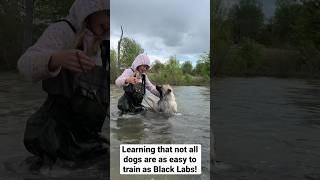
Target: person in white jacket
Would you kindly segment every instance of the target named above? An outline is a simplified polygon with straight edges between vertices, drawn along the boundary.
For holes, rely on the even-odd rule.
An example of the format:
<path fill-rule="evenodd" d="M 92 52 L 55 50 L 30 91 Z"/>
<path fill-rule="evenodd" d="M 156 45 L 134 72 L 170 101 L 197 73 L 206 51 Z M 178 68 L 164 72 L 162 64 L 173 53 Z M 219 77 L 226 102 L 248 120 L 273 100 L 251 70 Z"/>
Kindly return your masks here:
<path fill-rule="evenodd" d="M 118 109 L 123 113 L 129 113 L 127 112 L 137 113 L 146 110 L 141 103 L 145 94 L 145 89 L 149 90 L 154 95 L 159 97 L 159 93 L 155 86 L 150 81 L 147 76 L 147 73 L 150 68 L 150 60 L 148 56 L 144 54 L 139 54 L 135 59 L 132 64 L 131 68 L 125 69 L 123 73 L 117 78 L 115 82 L 118 87 L 123 87 L 125 92 L 123 96 L 119 99 L 118 104 Z M 135 74 L 136 71 L 142 74 L 142 78 L 136 77 Z"/>
<path fill-rule="evenodd" d="M 110 15 L 109 4 L 109 0 L 76 0 L 70 9 L 69 14 L 64 20 L 51 24 L 44 32 L 35 44 L 26 51 L 20 58 L 18 62 L 18 68 L 20 72 L 28 78 L 34 81 L 42 81 L 43 89 L 49 95 L 43 105 L 28 119 L 24 137 L 24 143 L 27 150 L 43 161 L 48 159 L 54 163 L 58 158 L 76 161 L 98 155 L 99 152 L 106 154 L 108 150 L 104 143 L 109 141 L 100 136 L 101 129 L 106 117 L 109 115 L 108 110 L 109 86 L 107 68 L 104 62 L 106 59 L 101 54 L 101 43 L 109 39 L 109 21 Z"/>

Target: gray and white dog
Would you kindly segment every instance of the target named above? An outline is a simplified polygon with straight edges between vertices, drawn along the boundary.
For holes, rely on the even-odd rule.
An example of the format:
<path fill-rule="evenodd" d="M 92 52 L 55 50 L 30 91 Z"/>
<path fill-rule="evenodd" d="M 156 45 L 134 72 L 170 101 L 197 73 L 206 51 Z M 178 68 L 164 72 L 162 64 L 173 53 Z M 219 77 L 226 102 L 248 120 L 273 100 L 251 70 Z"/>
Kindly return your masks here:
<path fill-rule="evenodd" d="M 177 113 L 177 104 L 175 100 L 175 98 L 172 87 L 170 85 L 166 84 L 165 85 L 159 86 L 157 84 L 156 88 L 158 91 L 160 95 L 160 100 L 157 102 L 151 98 L 149 96 L 148 99 L 152 101 L 154 111 L 161 112 L 167 115 L 175 115 L 173 114 Z"/>

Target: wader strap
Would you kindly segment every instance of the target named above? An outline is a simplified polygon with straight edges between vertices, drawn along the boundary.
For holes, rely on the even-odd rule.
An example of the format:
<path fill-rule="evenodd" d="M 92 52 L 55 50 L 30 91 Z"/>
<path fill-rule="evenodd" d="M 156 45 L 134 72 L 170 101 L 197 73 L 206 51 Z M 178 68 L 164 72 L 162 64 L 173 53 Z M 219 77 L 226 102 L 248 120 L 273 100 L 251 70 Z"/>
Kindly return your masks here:
<path fill-rule="evenodd" d="M 146 92 L 146 84 L 145 86 L 146 77 L 145 76 L 147 75 L 143 74 L 142 75 L 142 82 L 144 90 L 144 95 Z"/>
<path fill-rule="evenodd" d="M 109 64 L 108 60 L 109 54 L 108 55 L 110 48 L 110 41 L 108 40 L 103 40 L 100 46 L 101 50 L 101 57 L 103 69 L 105 70 L 105 72 L 109 71 Z"/>

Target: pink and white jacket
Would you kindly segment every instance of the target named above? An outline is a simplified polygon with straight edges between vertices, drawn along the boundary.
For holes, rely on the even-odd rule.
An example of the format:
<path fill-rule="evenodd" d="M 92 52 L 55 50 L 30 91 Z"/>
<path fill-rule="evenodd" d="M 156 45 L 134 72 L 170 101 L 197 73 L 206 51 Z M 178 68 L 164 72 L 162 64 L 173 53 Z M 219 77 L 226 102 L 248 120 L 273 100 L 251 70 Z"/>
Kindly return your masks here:
<path fill-rule="evenodd" d="M 66 22 L 58 22 L 50 25 L 44 32 L 35 44 L 28 49 L 20 58 L 17 65 L 20 72 L 22 74 L 29 79 L 36 81 L 43 80 L 48 78 L 58 76 L 60 69 L 54 72 L 49 72 L 48 67 L 49 59 L 53 53 L 64 50 L 73 49 L 73 45 L 76 35 L 71 28 Z M 85 25 L 85 19 L 91 14 L 99 11 L 106 10 L 110 9 L 109 0 L 75 0 L 75 1 L 70 9 L 69 14 L 65 19 L 69 21 L 73 25 L 77 32 L 81 31 Z M 93 33 L 87 30 L 83 40 L 84 46 L 85 47 L 84 51 L 86 54 L 86 47 L 90 46 L 93 40 Z M 93 57 L 89 57 L 96 61 L 97 66 L 101 64 L 101 59 L 99 54 L 97 54 Z"/>
<path fill-rule="evenodd" d="M 115 83 L 118 87 L 122 87 L 128 85 L 125 81 L 126 79 L 134 74 L 133 70 L 136 70 L 138 66 L 143 65 L 148 65 L 150 68 L 150 60 L 148 56 L 144 54 L 141 54 L 137 56 L 133 62 L 131 68 L 125 69 L 123 73 L 116 79 Z M 146 74 L 145 78 L 146 77 L 145 81 L 146 89 L 150 91 L 153 94 L 158 97 L 160 96 L 158 91 L 155 86 L 155 85 L 152 84 Z M 141 78 L 140 81 L 141 82 L 142 82 Z"/>

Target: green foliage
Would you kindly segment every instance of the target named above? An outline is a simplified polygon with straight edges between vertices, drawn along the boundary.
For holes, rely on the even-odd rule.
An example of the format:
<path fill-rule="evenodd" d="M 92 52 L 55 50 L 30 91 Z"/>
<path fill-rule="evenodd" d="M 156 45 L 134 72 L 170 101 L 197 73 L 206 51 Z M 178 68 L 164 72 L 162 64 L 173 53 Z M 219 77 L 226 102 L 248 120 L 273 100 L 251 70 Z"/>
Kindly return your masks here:
<path fill-rule="evenodd" d="M 277 39 L 278 41 L 282 42 L 286 42 L 286 46 L 292 42 L 294 24 L 295 24 L 297 18 L 301 16 L 301 5 L 293 1 L 289 1 L 279 0 L 277 2 L 277 6 L 273 20 L 273 34 Z"/>
<path fill-rule="evenodd" d="M 159 60 L 155 60 L 155 61 L 152 66 L 151 72 L 157 73 L 161 71 L 165 68 L 165 65 L 160 62 Z"/>
<path fill-rule="evenodd" d="M 117 68 L 117 54 L 115 50 L 113 49 L 111 49 L 110 52 L 110 81 L 113 82 L 116 80 L 116 79 L 120 74 L 121 73 L 119 68 Z"/>
<path fill-rule="evenodd" d="M 169 79 L 170 79 L 171 84 L 178 85 L 182 84 L 183 80 L 183 73 L 180 67 L 179 61 L 173 56 L 172 55 L 169 59 L 168 63 L 165 65 L 165 69 L 164 69 L 162 74 L 168 78 Z"/>
<path fill-rule="evenodd" d="M 186 74 L 184 78 L 185 83 L 187 84 L 191 84 L 192 82 L 193 77 L 189 74 Z"/>
<path fill-rule="evenodd" d="M 314 47 L 319 50 L 320 48 L 320 26 L 318 22 L 320 22 L 320 4 L 315 1 L 307 1 L 305 2 L 304 2 L 301 8 L 301 12 L 299 16 L 295 19 L 295 23 L 293 25 L 292 29 L 294 36 L 294 42 L 297 46 L 301 47 L 305 47 L 306 44 L 310 44 L 309 45 Z"/>
<path fill-rule="evenodd" d="M 211 16 L 211 33 L 212 35 L 211 44 L 213 44 L 212 58 L 214 66 L 214 75 L 220 75 L 243 76 L 257 76 L 300 77 L 320 77 L 320 28 L 319 24 L 320 20 L 320 4 L 318 0 L 277 0 L 275 15 L 268 21 L 263 21 L 263 17 L 261 7 L 257 0 L 241 0 L 239 4 L 234 5 L 229 12 L 228 18 L 224 18 L 225 11 L 221 5 L 221 0 L 214 0 L 216 7 L 213 7 L 217 13 Z"/>
<path fill-rule="evenodd" d="M 259 1 L 255 0 L 240 0 L 239 4 L 234 4 L 229 13 L 229 18 L 228 18 L 231 24 L 231 28 L 233 37 L 236 43 L 237 42 L 241 41 L 242 38 L 250 38 L 256 40 L 258 39 L 258 36 L 263 25 L 264 19 L 264 15 L 262 11 L 262 5 L 257 2 Z"/>
<path fill-rule="evenodd" d="M 196 75 L 200 75 L 200 76 L 208 78 L 210 77 L 210 57 L 208 53 L 205 54 L 200 56 L 200 59 L 199 59 L 195 68 L 194 71 Z"/>
<path fill-rule="evenodd" d="M 68 12 L 70 8 L 74 1 L 74 0 L 53 1 L 51 0 L 34 0 L 34 36 L 33 38 L 35 42 L 38 38 L 47 27 L 50 24 L 58 20 L 65 18 L 68 14 Z"/>
<path fill-rule="evenodd" d="M 72 4 L 73 4 L 74 0 L 53 1 L 51 0 L 34 0 L 34 13 L 35 21 L 38 22 L 46 24 L 52 23 L 54 21 L 59 20 L 66 17 Z"/>
<path fill-rule="evenodd" d="M 261 57 L 262 59 L 261 53 L 262 47 L 252 39 L 244 39 L 238 44 L 240 45 L 235 46 L 231 49 L 228 56 L 223 64 L 223 71 L 227 74 L 249 75 L 252 74 L 257 73 L 259 69 L 260 66 L 261 68 Z"/>
<path fill-rule="evenodd" d="M 154 62 L 150 71 L 148 74 L 149 79 L 156 84 L 186 85 L 208 85 L 209 81 L 210 66 L 209 64 L 210 60 L 208 54 L 203 54 L 200 58 L 198 62 L 205 66 L 201 66 L 199 73 L 196 77 L 191 75 L 192 70 L 192 66 L 191 62 L 186 62 L 180 65 L 179 61 L 175 56 L 171 56 L 168 61 L 164 64 L 157 60 Z M 127 67 L 131 67 L 131 65 L 135 57 L 143 51 L 138 43 L 133 40 L 126 38 L 125 44 L 121 44 L 128 50 L 122 51 L 127 59 L 121 61 L 123 66 Z M 124 70 L 117 67 L 117 52 L 113 49 L 110 51 L 111 83 L 114 83 L 115 80 L 122 72 Z M 139 53 L 135 50 L 141 51 Z M 203 74 L 206 77 L 202 77 Z M 185 71 L 185 74 L 182 72 Z"/>
<path fill-rule="evenodd" d="M 300 50 L 302 55 L 301 60 L 302 64 L 301 67 L 301 71 L 306 72 L 309 77 L 314 77 L 319 78 L 320 76 L 320 51 L 313 45 L 315 44 L 309 43 L 311 44 L 307 44 L 305 47 L 301 47 Z"/>
<path fill-rule="evenodd" d="M 25 0 L 17 0 L 13 1 L 9 0 L 2 0 L 0 3 L 0 41 L 2 44 L 2 48 L 0 51 L 0 68 L 8 70 L 9 69 L 15 69 L 18 58 L 22 55 L 22 49 L 24 42 L 24 37 L 23 37 L 25 25 Z M 33 29 L 33 41 L 37 40 L 47 26 L 48 24 L 65 17 L 70 7 L 74 0 L 55 1 L 43 0 L 34 0 Z"/>
<path fill-rule="evenodd" d="M 121 49 L 120 56 L 121 66 L 126 67 L 130 67 L 135 58 L 135 57 L 144 52 L 144 51 L 141 47 L 135 40 L 134 40 L 126 37 L 122 39 L 121 45 Z"/>
<path fill-rule="evenodd" d="M 282 23 L 281 25 L 288 29 L 283 30 L 283 34 L 275 32 L 276 35 L 286 37 L 285 33 L 289 35 L 290 40 L 282 39 L 288 42 L 292 46 L 299 50 L 301 55 L 300 60 L 300 66 L 299 71 L 304 72 L 310 77 L 319 77 L 320 73 L 320 27 L 318 22 L 320 22 L 320 6 L 319 2 L 314 0 L 310 0 L 306 1 L 303 0 L 298 3 L 283 3 L 277 10 L 276 14 L 276 18 L 280 19 Z M 279 17 L 279 14 L 284 14 L 287 13 L 287 17 Z"/>
<path fill-rule="evenodd" d="M 185 61 L 181 66 L 182 72 L 185 74 L 191 74 L 193 70 L 193 67 L 191 62 L 189 61 Z"/>
<path fill-rule="evenodd" d="M 169 59 L 169 60 L 166 66 L 165 65 L 165 70 L 170 73 L 172 73 L 172 75 L 175 74 L 182 73 L 182 70 L 181 72 L 179 61 L 175 58 L 177 57 L 171 56 Z"/>
<path fill-rule="evenodd" d="M 217 12 L 215 13 L 211 13 L 211 37 L 210 42 L 212 47 L 211 50 L 212 59 L 211 59 L 213 63 L 213 73 L 216 74 L 220 74 L 221 72 L 221 66 L 227 54 L 229 48 L 233 42 L 231 30 L 231 26 L 229 22 L 225 20 L 225 17 L 227 13 L 227 11 L 222 5 L 222 0 L 214 0 L 211 4 L 211 12 Z"/>

